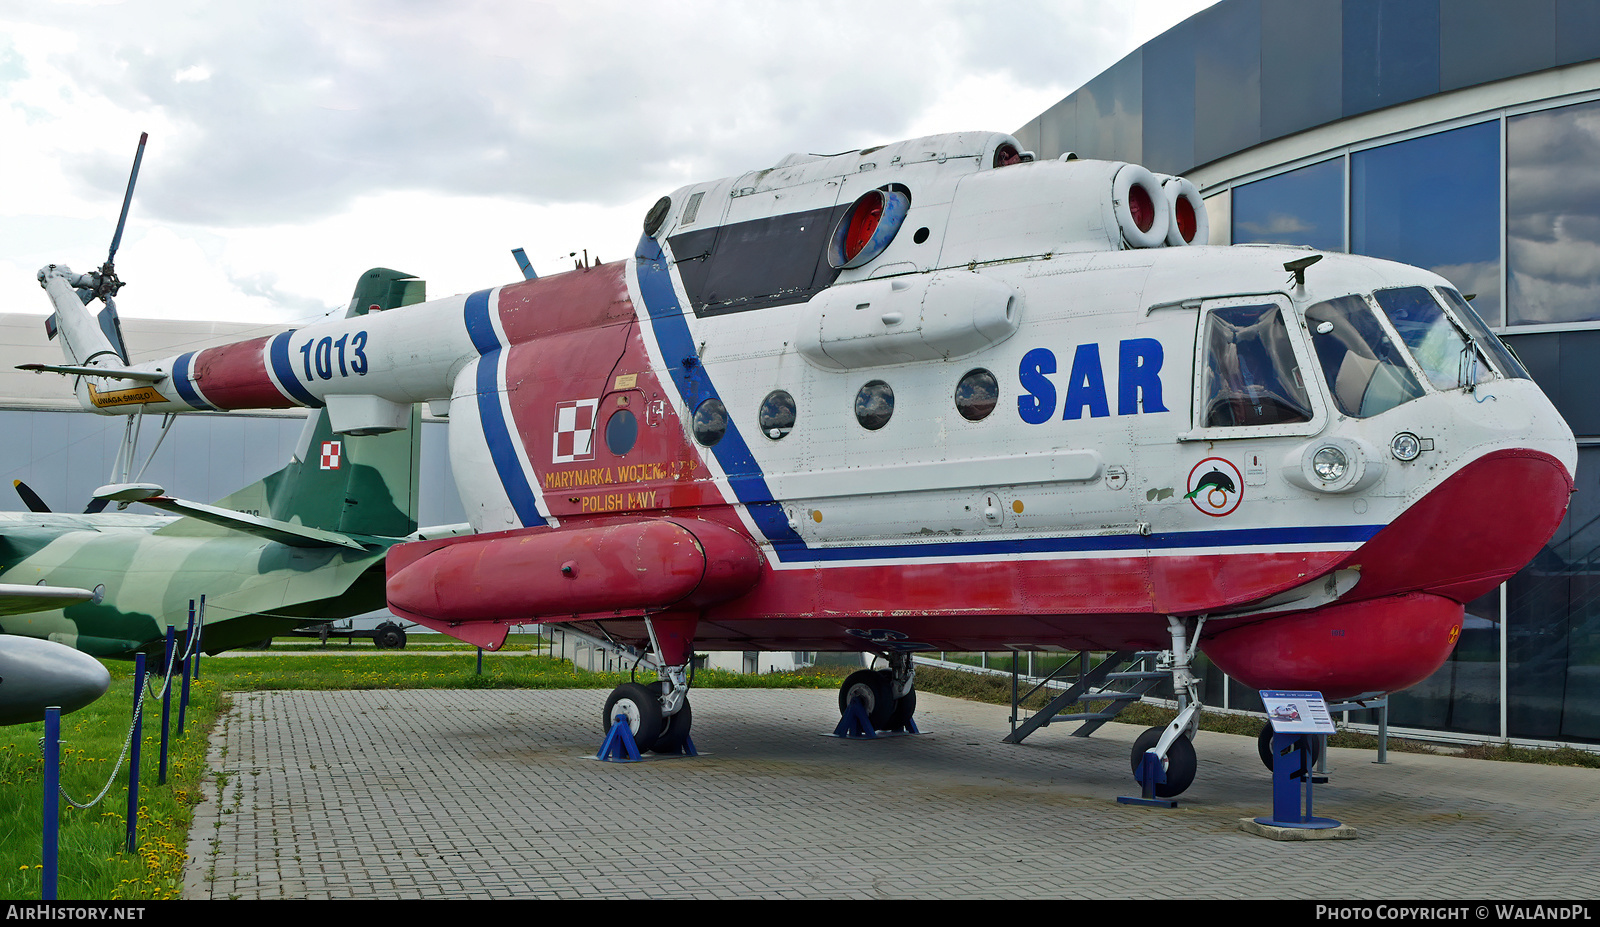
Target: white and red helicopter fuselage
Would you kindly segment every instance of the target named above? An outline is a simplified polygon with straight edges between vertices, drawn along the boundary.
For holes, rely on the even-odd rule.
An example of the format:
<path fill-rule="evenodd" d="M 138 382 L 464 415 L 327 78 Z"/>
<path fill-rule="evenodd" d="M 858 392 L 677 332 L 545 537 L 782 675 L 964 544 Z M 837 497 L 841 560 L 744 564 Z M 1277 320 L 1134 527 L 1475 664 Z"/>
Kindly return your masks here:
<path fill-rule="evenodd" d="M 656 205 L 633 258 L 177 356 L 134 368 L 167 375 L 154 383 L 80 376 L 83 404 L 100 412 L 260 409 L 328 405 L 337 431 L 397 428 L 412 402 L 448 403 L 451 464 L 474 535 L 401 545 L 389 553 L 389 602 L 397 614 L 492 649 L 515 623 L 558 622 L 654 648 L 665 664 L 685 663 L 689 648 L 812 650 L 1164 649 L 1181 623 L 1217 665 L 1253 688 L 1320 689 L 1331 697 L 1396 691 L 1424 679 L 1446 659 L 1460 631 L 1464 604 L 1514 575 L 1552 535 L 1565 512 L 1577 455 L 1573 436 L 1550 402 L 1444 278 L 1371 258 L 1279 247 L 1205 247 L 1204 209 L 1190 184 L 1117 162 L 1029 161 L 1008 135 L 966 132 L 829 157 L 792 156 L 773 169 L 680 189 Z M 73 364 L 119 366 L 68 283 L 45 270 Z"/>

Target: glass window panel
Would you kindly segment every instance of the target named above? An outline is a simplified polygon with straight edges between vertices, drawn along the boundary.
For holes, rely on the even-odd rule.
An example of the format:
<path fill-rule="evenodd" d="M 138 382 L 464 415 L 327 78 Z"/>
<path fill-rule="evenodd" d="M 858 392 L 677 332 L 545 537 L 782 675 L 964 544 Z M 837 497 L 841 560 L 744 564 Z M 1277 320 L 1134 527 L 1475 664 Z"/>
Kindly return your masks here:
<path fill-rule="evenodd" d="M 1463 297 L 1452 288 L 1444 287 L 1439 291 L 1472 339 L 1490 360 L 1493 367 L 1504 377 L 1529 379 L 1529 374 L 1522 364 L 1500 339 L 1490 331 L 1477 313 Z"/>
<path fill-rule="evenodd" d="M 1270 243 L 1302 245 L 1333 252 L 1344 251 L 1344 190 L 1343 159 L 1336 158 L 1233 188 L 1232 231 L 1234 243 Z"/>
<path fill-rule="evenodd" d="M 1556 534 L 1527 567 L 1513 577 L 1508 586 L 1507 643 L 1507 721 L 1509 737 L 1600 742 L 1600 490 L 1600 448 L 1584 447 L 1579 450 L 1576 484 L 1579 490 L 1571 498 L 1571 507 Z"/>
<path fill-rule="evenodd" d="M 1345 415 L 1361 418 L 1376 415 L 1423 395 L 1423 391 L 1397 348 L 1363 297 L 1351 295 L 1319 303 L 1306 310 L 1305 315 L 1321 370 L 1336 404 Z"/>
<path fill-rule="evenodd" d="M 1600 320 L 1600 173 L 1593 167 L 1600 162 L 1600 102 L 1590 102 L 1514 117 L 1507 120 L 1507 255 L 1509 316 L 1511 324 L 1555 323 Z"/>
<path fill-rule="evenodd" d="M 1351 251 L 1418 266 L 1442 275 L 1464 293 L 1476 293 L 1475 308 L 1490 325 L 1499 325 L 1502 314 L 1499 303 L 1500 248 L 1499 167 L 1499 123 L 1487 122 L 1353 153 L 1351 157 Z"/>
<path fill-rule="evenodd" d="M 1492 371 L 1456 326 L 1445 314 L 1427 288 L 1418 286 L 1379 290 L 1374 293 L 1375 298 L 1434 388 L 1443 391 L 1454 390 L 1492 378 Z"/>
<path fill-rule="evenodd" d="M 1226 307 L 1213 311 L 1207 318 L 1202 427 L 1257 426 L 1311 421 L 1312 410 L 1281 313 L 1276 305 Z"/>
<path fill-rule="evenodd" d="M 1389 723 L 1394 726 L 1465 732 L 1497 736 L 1500 732 L 1499 691 L 1500 657 L 1500 588 L 1467 604 L 1460 637 L 1447 662 L 1424 681 L 1391 697 Z M 1376 712 L 1364 713 L 1354 719 L 1377 724 Z"/>

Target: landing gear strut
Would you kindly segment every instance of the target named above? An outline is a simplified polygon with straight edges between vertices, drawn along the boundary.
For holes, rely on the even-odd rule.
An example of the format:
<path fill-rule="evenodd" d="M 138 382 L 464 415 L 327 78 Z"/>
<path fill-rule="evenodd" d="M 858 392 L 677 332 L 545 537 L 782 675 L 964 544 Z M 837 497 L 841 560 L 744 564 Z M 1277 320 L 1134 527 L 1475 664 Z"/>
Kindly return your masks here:
<path fill-rule="evenodd" d="M 645 618 L 653 652 L 659 662 L 661 679 L 648 685 L 632 682 L 618 686 L 607 700 L 603 714 L 603 730 L 609 731 L 619 716 L 625 718 L 638 750 L 665 754 L 677 754 L 689 749 L 692 712 L 688 701 L 689 671 L 692 659 L 692 639 L 696 618 Z"/>
<path fill-rule="evenodd" d="M 1195 620 L 1191 642 L 1190 627 L 1181 619 L 1169 616 L 1168 621 L 1172 644 L 1170 670 L 1180 712 L 1171 723 L 1163 727 L 1152 727 L 1142 733 L 1136 741 L 1131 752 L 1131 767 L 1137 779 L 1146 752 L 1154 750 L 1161 763 L 1166 781 L 1155 783 L 1154 794 L 1162 798 L 1170 798 L 1182 793 L 1192 784 L 1197 770 L 1197 756 L 1191 740 L 1198 729 L 1200 706 L 1199 679 L 1189 670 L 1205 618 Z"/>

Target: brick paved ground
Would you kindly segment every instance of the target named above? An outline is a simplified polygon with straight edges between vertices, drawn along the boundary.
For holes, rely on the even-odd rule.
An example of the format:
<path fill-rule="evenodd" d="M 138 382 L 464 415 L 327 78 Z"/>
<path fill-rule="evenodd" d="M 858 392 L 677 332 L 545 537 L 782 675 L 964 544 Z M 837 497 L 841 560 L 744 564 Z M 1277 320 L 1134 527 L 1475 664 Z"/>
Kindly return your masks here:
<path fill-rule="evenodd" d="M 1237 819 L 1270 813 L 1270 783 L 1251 738 L 1200 733 L 1198 779 L 1173 812 L 1118 805 L 1115 796 L 1134 793 L 1128 750 L 1139 729 L 1113 723 L 1089 739 L 1069 737 L 1066 725 L 1036 733 L 1025 745 L 1002 745 L 1008 710 L 919 693 L 918 721 L 927 735 L 851 743 L 821 736 L 838 721 L 835 691 L 698 689 L 692 697 L 699 757 L 614 765 L 591 760 L 600 739 L 601 691 L 427 691 L 245 692 L 212 738 L 212 762 L 227 782 L 200 810 L 191 837 L 186 898 L 732 898 L 955 898 L 988 897 L 1412 899 L 1593 899 L 1600 891 L 1600 771 L 1393 754 L 1389 765 L 1375 766 L 1372 752 L 1331 750 L 1332 782 L 1316 791 L 1316 812 L 1357 827 L 1357 840 L 1284 843 L 1241 833 Z"/>

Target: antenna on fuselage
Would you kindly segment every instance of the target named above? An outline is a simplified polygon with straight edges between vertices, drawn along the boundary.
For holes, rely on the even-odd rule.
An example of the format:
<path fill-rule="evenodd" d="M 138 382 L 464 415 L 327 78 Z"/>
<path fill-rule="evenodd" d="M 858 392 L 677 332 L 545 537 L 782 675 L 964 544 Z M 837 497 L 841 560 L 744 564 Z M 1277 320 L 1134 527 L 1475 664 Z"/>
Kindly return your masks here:
<path fill-rule="evenodd" d="M 537 275 L 525 253 L 523 248 L 518 247 L 512 250 L 512 254 L 516 260 L 524 276 L 525 280 L 532 280 L 537 279 Z"/>
<path fill-rule="evenodd" d="M 1283 265 L 1285 270 L 1290 272 L 1297 287 L 1303 289 L 1305 284 L 1305 272 L 1307 268 L 1324 258 L 1322 254 L 1315 254 L 1287 262 Z"/>

